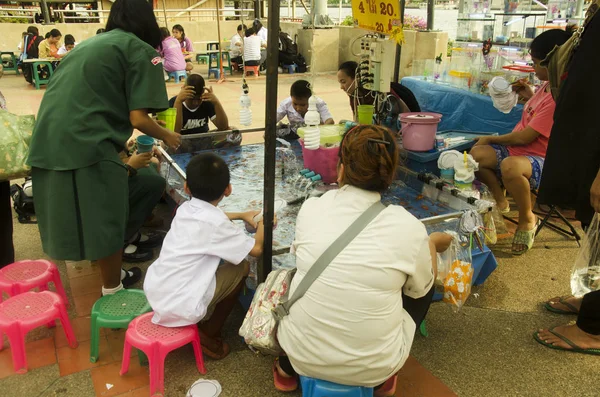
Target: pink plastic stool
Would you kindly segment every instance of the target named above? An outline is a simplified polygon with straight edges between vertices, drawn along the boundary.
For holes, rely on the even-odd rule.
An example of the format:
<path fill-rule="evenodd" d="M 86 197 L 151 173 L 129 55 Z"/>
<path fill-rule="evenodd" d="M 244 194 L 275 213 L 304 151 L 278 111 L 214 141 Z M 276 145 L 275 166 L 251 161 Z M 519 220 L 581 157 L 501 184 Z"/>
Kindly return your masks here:
<path fill-rule="evenodd" d="M 202 354 L 200 348 L 200 336 L 196 325 L 169 328 L 153 324 L 151 320 L 154 313 L 150 312 L 137 317 L 131 321 L 126 332 L 123 355 L 122 367 L 120 373 L 123 376 L 128 370 L 132 346 L 144 352 L 148 358 L 149 363 L 150 381 L 150 396 L 161 395 L 164 393 L 164 362 L 168 353 L 191 342 L 193 345 L 198 371 L 202 374 L 206 373 Z"/>
<path fill-rule="evenodd" d="M 0 303 L 2 300 L 2 292 L 6 292 L 10 296 L 14 296 L 28 291 L 39 286 L 39 291 L 44 291 L 48 290 L 48 283 L 53 282 L 57 293 L 61 296 L 67 307 L 70 305 L 61 281 L 59 271 L 55 264 L 47 260 L 23 260 L 6 266 L 0 270 Z"/>
<path fill-rule="evenodd" d="M 12 351 L 13 364 L 16 372 L 21 374 L 27 372 L 27 360 L 25 350 L 25 335 L 31 330 L 56 319 L 60 319 L 70 347 L 75 349 L 78 345 L 70 323 L 64 302 L 58 294 L 50 291 L 41 292 L 26 292 L 10 298 L 0 304 L 0 342 L 3 332 L 7 334 Z"/>

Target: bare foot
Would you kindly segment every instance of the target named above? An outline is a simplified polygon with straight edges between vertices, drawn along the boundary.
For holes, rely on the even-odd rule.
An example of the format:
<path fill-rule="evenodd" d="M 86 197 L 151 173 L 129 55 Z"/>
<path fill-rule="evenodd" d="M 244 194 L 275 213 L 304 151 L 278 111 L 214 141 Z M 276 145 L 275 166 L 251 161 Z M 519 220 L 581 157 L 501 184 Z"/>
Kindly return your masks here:
<path fill-rule="evenodd" d="M 552 329 L 556 333 L 564 337 L 580 348 L 583 349 L 600 349 L 600 335 L 592 335 L 583 331 L 575 324 L 570 324 L 566 325 L 558 326 Z M 567 350 L 573 349 L 573 347 L 557 336 L 552 333 L 547 329 L 542 329 L 538 331 L 538 337 L 547 343 L 557 347 L 563 348 Z"/>
<path fill-rule="evenodd" d="M 559 310 L 567 312 L 572 312 L 576 314 L 578 313 L 581 306 L 582 298 L 577 298 L 573 296 L 565 296 L 561 297 L 555 297 L 547 301 L 546 303 L 553 308 Z M 575 307 L 576 311 L 572 309 Z"/>

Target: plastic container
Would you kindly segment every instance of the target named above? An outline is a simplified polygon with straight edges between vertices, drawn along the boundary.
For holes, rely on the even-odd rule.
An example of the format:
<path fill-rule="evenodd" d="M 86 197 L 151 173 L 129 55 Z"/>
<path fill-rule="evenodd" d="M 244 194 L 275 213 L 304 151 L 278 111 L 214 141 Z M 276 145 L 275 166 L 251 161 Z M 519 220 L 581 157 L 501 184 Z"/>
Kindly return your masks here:
<path fill-rule="evenodd" d="M 251 104 L 251 100 L 247 93 L 243 93 L 240 98 L 240 124 L 244 126 L 250 126 L 252 123 L 252 112 L 250 108 Z"/>
<path fill-rule="evenodd" d="M 345 125 L 340 124 L 336 125 L 321 125 L 318 127 L 320 134 L 320 146 L 329 146 L 334 145 L 340 143 L 344 133 L 345 133 L 346 129 Z M 300 138 L 304 139 L 305 131 L 308 127 L 301 127 L 297 129 L 297 134 Z"/>
<path fill-rule="evenodd" d="M 453 168 L 450 168 L 446 169 L 440 169 L 440 178 L 451 184 L 455 183 L 454 182 L 454 170 Z"/>
<path fill-rule="evenodd" d="M 374 107 L 373 105 L 358 105 L 357 109 L 358 119 L 359 124 L 368 125 L 372 124 L 373 121 Z"/>
<path fill-rule="evenodd" d="M 155 139 L 149 136 L 145 135 L 141 135 L 136 138 L 137 146 L 137 153 L 147 153 L 152 151 L 155 144 Z"/>
<path fill-rule="evenodd" d="M 174 131 L 175 127 L 175 123 L 177 114 L 177 110 L 174 108 L 170 108 L 166 110 L 158 113 L 157 114 L 157 119 L 160 120 L 164 121 L 166 124 L 165 128 L 170 129 L 168 130 Z"/>
<path fill-rule="evenodd" d="M 311 170 L 317 174 L 321 175 L 322 181 L 327 184 L 333 183 L 337 181 L 337 169 L 339 146 L 327 148 L 322 146 L 315 150 L 310 150 L 306 148 L 302 139 L 299 139 L 302 148 L 302 152 L 304 161 L 304 167 Z"/>
<path fill-rule="evenodd" d="M 408 113 L 400 113 L 399 118 L 401 123 L 402 139 L 403 146 L 406 150 L 422 152 L 432 150 L 435 146 L 435 141 L 437 130 L 437 126 L 441 119 L 442 115 L 437 113 L 423 112 L 410 112 Z"/>

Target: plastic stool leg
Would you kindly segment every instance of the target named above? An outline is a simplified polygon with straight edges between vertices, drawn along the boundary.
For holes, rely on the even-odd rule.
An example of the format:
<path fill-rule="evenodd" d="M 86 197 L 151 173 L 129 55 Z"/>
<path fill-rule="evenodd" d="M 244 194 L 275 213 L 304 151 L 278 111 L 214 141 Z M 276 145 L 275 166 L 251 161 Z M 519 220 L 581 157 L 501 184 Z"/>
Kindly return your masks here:
<path fill-rule="evenodd" d="M 199 333 L 197 331 L 196 334 L 192 342 L 193 347 L 198 371 L 202 374 L 206 374 L 206 370 L 201 349 Z"/>
<path fill-rule="evenodd" d="M 149 361 L 150 383 L 150 395 L 153 396 L 157 394 L 164 394 L 164 364 L 165 356 L 156 351 L 152 356 Z"/>
<path fill-rule="evenodd" d="M 142 366 L 146 366 L 149 364 L 148 359 L 146 355 L 142 350 L 138 349 L 137 348 L 138 359 L 141 367 Z"/>
<path fill-rule="evenodd" d="M 90 353 L 90 362 L 94 363 L 97 362 L 99 354 L 100 329 L 97 323 L 97 315 L 92 313 L 91 320 L 91 330 Z"/>
<path fill-rule="evenodd" d="M 55 288 L 56 292 L 61 296 L 65 304 L 65 307 L 69 308 L 69 301 L 63 286 L 58 269 L 55 266 L 52 270 L 52 273 L 53 281 Z"/>
<path fill-rule="evenodd" d="M 19 326 L 15 325 L 8 330 L 5 330 L 7 334 L 10 344 L 13 362 L 13 367 L 16 373 L 20 374 L 24 374 L 28 371 L 27 364 L 27 360 L 25 346 L 25 342 L 24 338 L 25 336 Z"/>
<path fill-rule="evenodd" d="M 127 339 L 125 339 L 124 346 L 122 362 L 120 373 L 121 376 L 127 373 L 129 368 L 130 359 L 131 351 L 131 345 Z"/>
<path fill-rule="evenodd" d="M 65 335 L 71 348 L 77 348 L 78 344 L 73 330 L 64 304 L 58 306 L 59 311 L 60 321 L 61 321 Z"/>
<path fill-rule="evenodd" d="M 56 320 L 54 319 L 52 320 L 46 324 L 47 328 L 52 328 L 56 327 Z M 46 284 L 42 285 L 41 284 L 38 288 L 40 292 L 47 291 L 49 291 L 48 285 Z"/>
<path fill-rule="evenodd" d="M 427 337 L 429 336 L 428 333 L 426 326 L 426 323 L 424 319 L 420 325 L 419 329 L 422 336 Z"/>

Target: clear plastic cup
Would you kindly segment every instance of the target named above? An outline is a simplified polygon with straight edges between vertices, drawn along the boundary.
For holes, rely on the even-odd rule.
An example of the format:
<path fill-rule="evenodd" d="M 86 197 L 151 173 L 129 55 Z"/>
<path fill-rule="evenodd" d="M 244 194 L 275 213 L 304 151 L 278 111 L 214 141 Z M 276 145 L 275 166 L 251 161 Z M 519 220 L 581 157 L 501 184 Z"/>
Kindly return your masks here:
<path fill-rule="evenodd" d="M 374 112 L 374 106 L 372 105 L 358 105 L 357 110 L 358 116 L 358 120 L 359 124 L 368 125 L 372 124 Z"/>
<path fill-rule="evenodd" d="M 175 123 L 177 114 L 177 110 L 174 108 L 170 108 L 166 110 L 158 113 L 157 114 L 157 120 L 160 120 L 165 122 L 166 124 L 165 128 L 170 129 L 168 130 L 174 131 L 175 127 Z"/>

